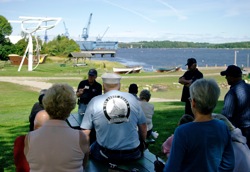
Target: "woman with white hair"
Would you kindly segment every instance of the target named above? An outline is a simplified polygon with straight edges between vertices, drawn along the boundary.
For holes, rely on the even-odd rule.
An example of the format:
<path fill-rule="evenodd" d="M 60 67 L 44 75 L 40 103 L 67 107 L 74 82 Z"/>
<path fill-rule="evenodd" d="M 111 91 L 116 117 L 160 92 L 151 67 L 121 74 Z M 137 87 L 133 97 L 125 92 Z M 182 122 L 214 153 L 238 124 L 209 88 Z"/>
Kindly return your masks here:
<path fill-rule="evenodd" d="M 212 113 L 217 103 L 220 94 L 220 90 L 217 84 L 214 80 L 206 79 L 199 79 L 190 86 L 190 98 L 191 108 L 195 118 L 194 122 L 190 122 L 186 124 L 181 125 L 177 127 L 174 133 L 174 137 L 171 149 L 171 152 L 164 169 L 165 172 L 187 172 L 200 171 L 204 172 L 219 171 L 223 171 L 232 172 L 234 168 L 234 154 L 232 146 L 230 132 L 227 127 L 222 121 L 213 119 Z"/>
<path fill-rule="evenodd" d="M 149 90 L 144 89 L 144 90 L 141 91 L 139 96 L 140 100 L 140 104 L 144 113 L 146 117 L 147 127 L 147 138 L 148 140 L 151 135 L 153 131 L 152 132 L 153 128 L 153 125 L 152 120 L 154 113 L 154 105 L 150 103 L 149 104 L 150 97 L 151 99 L 151 94 Z"/>
<path fill-rule="evenodd" d="M 250 151 L 246 143 L 247 141 L 245 136 L 243 136 L 241 131 L 239 128 L 235 128 L 232 124 L 224 115 L 220 114 L 212 114 L 213 118 L 221 120 L 226 124 L 231 132 L 232 144 L 234 152 L 235 160 L 235 165 L 234 172 L 245 172 L 250 170 Z"/>

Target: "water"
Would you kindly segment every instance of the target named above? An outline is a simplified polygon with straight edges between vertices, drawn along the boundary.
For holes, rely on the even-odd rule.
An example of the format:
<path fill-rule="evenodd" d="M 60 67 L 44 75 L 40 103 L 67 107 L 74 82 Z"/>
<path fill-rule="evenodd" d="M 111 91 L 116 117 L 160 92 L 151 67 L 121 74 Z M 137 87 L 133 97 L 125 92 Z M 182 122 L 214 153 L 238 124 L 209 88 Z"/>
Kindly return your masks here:
<path fill-rule="evenodd" d="M 103 58 L 97 57 L 96 60 L 102 60 L 115 61 L 123 64 L 127 66 L 143 66 L 144 71 L 151 71 L 160 67 L 164 67 L 168 68 L 173 67 L 180 66 L 185 69 L 185 65 L 187 61 L 187 59 L 192 57 L 196 58 L 198 66 L 202 67 L 209 66 L 221 66 L 234 64 L 235 56 L 235 50 L 236 52 L 236 60 L 237 58 L 236 65 L 243 67 L 249 67 L 250 65 L 249 59 L 250 53 L 250 49 L 236 49 L 238 50 L 230 49 L 197 49 L 199 48 L 193 49 L 177 49 L 157 48 L 153 48 L 147 49 L 141 48 L 143 49 L 118 49 L 116 53 L 116 57 L 112 58 L 107 55 Z"/>

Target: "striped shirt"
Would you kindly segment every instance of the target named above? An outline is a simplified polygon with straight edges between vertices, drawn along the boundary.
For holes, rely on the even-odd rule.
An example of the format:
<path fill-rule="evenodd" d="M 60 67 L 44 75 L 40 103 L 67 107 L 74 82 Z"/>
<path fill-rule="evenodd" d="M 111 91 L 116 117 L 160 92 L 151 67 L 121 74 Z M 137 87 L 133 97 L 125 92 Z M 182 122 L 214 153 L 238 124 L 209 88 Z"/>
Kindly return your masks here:
<path fill-rule="evenodd" d="M 242 80 L 240 81 L 234 85 L 231 86 L 229 91 L 228 92 L 225 96 L 224 101 L 224 106 L 222 112 L 222 114 L 228 118 L 232 123 L 235 127 L 242 128 L 250 127 L 250 85 L 244 82 L 246 81 Z"/>

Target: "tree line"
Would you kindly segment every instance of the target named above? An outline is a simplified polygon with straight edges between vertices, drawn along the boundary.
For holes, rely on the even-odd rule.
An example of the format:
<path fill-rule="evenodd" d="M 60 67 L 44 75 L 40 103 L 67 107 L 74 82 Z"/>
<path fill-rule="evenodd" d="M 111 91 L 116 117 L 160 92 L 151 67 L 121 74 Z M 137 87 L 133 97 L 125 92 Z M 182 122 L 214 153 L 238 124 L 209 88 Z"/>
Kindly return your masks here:
<path fill-rule="evenodd" d="M 142 41 L 140 42 L 123 43 L 119 43 L 119 48 L 227 48 L 232 49 L 243 48 L 247 49 L 250 48 L 250 41 L 246 42 L 242 42 L 226 43 L 217 44 L 205 43 L 186 42 L 176 41 Z"/>

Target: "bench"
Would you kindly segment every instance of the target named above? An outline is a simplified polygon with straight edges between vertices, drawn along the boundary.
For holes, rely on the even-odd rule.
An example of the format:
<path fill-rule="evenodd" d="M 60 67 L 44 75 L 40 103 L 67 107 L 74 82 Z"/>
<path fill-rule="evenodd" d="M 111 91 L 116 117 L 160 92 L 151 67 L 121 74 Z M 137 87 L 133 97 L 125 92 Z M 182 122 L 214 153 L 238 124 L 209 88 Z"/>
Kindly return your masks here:
<path fill-rule="evenodd" d="M 152 154 L 148 149 L 144 151 L 144 153 L 143 157 L 136 161 L 122 164 L 114 164 L 118 166 L 117 167 L 112 169 L 109 164 L 105 164 L 100 162 L 98 162 L 92 159 L 89 159 L 89 161 L 85 170 L 87 172 L 92 172 L 109 171 L 113 171 L 111 170 L 118 171 L 132 171 L 136 169 L 140 172 L 154 172 L 154 161 L 156 161 L 156 158 L 154 154 Z M 165 163 L 164 161 L 159 158 L 158 159 L 164 163 Z"/>

